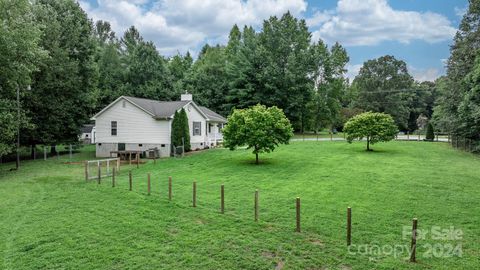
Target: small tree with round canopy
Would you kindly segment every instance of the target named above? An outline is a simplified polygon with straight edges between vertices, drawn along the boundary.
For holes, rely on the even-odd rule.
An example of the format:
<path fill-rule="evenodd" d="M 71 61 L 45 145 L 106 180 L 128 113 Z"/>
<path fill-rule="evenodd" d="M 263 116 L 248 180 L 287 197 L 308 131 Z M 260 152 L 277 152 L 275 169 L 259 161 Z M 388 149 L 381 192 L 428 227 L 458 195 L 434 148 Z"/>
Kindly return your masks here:
<path fill-rule="evenodd" d="M 367 142 L 367 151 L 372 151 L 369 144 L 374 144 L 378 142 L 386 142 L 392 140 L 398 132 L 398 128 L 393 119 L 389 114 L 381 113 L 370 112 L 367 112 L 357 115 L 352 118 L 345 124 L 344 131 L 347 135 L 346 136 L 347 141 L 350 143 L 355 139 L 360 139 L 366 138 Z"/>
<path fill-rule="evenodd" d="M 267 153 L 271 152 L 280 144 L 288 144 L 290 139 L 293 135 L 293 129 L 290 122 L 286 117 L 283 111 L 276 106 L 268 107 L 258 104 L 246 109 L 235 109 L 228 118 L 228 123 L 223 130 L 224 143 L 227 148 L 233 150 L 238 146 L 242 146 L 246 145 L 248 149 L 253 149 L 253 152 L 256 156 L 256 164 L 259 164 L 259 153 Z"/>

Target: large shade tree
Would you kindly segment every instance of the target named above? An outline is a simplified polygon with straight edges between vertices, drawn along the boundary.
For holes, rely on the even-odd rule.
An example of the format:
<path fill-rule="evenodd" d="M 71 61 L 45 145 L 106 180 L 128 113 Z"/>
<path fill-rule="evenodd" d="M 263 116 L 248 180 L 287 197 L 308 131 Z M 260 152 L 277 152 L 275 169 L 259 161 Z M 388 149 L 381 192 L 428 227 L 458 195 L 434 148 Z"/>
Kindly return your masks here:
<path fill-rule="evenodd" d="M 357 99 L 354 106 L 365 111 L 383 112 L 391 115 L 399 127 L 403 129 L 407 129 L 408 120 L 410 112 L 409 103 L 411 95 L 411 91 L 414 81 L 412 77 L 408 72 L 406 62 L 399 60 L 392 56 L 388 55 L 375 59 L 366 61 L 361 68 L 358 74 L 353 81 L 353 86 L 357 93 Z"/>
<path fill-rule="evenodd" d="M 259 164 L 259 154 L 272 152 L 275 148 L 281 144 L 288 144 L 290 139 L 293 135 L 293 129 L 289 121 L 286 117 L 282 110 L 275 106 L 269 107 L 259 104 L 247 109 L 235 109 L 232 114 L 228 117 L 228 125 L 223 129 L 224 141 L 225 146 L 233 151 L 236 147 L 246 145 L 248 149 L 252 149 L 256 157 L 256 164 Z"/>
<path fill-rule="evenodd" d="M 31 83 L 31 74 L 38 69 L 39 63 L 46 57 L 46 53 L 39 44 L 41 37 L 41 25 L 35 21 L 33 6 L 28 0 L 0 0 L 0 157 L 11 152 L 14 148 L 16 135 L 19 128 L 31 127 L 25 116 L 25 108 L 21 105 L 20 115 L 20 119 L 18 114 L 16 100 L 16 93 L 18 90 L 20 100 L 23 101 L 25 95 L 25 91 Z"/>

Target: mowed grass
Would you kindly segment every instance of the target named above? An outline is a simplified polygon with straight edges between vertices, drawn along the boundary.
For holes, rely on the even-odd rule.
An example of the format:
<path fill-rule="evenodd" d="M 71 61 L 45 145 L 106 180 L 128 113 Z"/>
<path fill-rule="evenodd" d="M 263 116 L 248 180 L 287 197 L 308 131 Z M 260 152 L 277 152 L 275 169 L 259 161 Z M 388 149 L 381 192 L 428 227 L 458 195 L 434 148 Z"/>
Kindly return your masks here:
<path fill-rule="evenodd" d="M 326 142 L 295 142 L 279 148 L 273 153 L 260 155 L 262 165 L 253 165 L 254 157 L 248 150 L 233 151 L 218 149 L 192 154 L 182 159 L 166 159 L 141 165 L 140 169 L 123 165 L 115 188 L 111 188 L 111 178 L 104 178 L 100 185 L 93 181 L 85 183 L 82 164 L 64 164 L 67 158 L 23 162 L 21 171 L 8 171 L 12 164 L 0 165 L 0 268 L 7 269 L 284 269 L 478 269 L 480 253 L 480 159 L 476 156 L 451 149 L 448 144 L 420 142 L 396 142 L 374 145 L 375 152 L 364 152 L 364 143 Z M 428 236 L 418 242 L 418 264 L 408 263 L 406 252 L 397 257 L 388 253 L 368 254 L 349 254 L 346 245 L 346 206 L 352 206 L 352 241 L 354 245 L 410 245 L 410 239 L 402 237 L 403 226 L 411 226 L 413 216 L 419 218 L 419 229 L 429 229 L 433 226 L 448 228 L 452 226 L 463 231 L 462 239 L 457 241 L 435 240 Z M 429 257 L 429 245 L 462 244 L 462 257 Z M 302 233 L 295 233 L 295 197 L 301 197 Z M 254 192 L 257 188 L 260 194 L 260 222 L 254 223 L 253 207 Z M 225 214 L 220 214 L 220 184 L 225 184 Z M 92 147 L 74 156 L 75 160 L 93 159 Z M 192 207 L 192 183 L 197 180 L 197 208 Z M 168 175 L 173 177 L 173 200 L 168 202 Z M 133 192 L 128 191 L 128 169 L 133 173 Z M 151 173 L 152 195 L 147 195 L 147 173 Z"/>

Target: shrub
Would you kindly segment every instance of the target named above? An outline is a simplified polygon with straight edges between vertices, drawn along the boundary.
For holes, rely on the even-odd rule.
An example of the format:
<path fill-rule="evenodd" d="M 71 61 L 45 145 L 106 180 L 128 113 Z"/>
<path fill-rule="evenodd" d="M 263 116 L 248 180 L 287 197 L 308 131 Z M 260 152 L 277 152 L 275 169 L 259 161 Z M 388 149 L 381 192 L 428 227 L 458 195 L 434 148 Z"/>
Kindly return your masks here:
<path fill-rule="evenodd" d="M 435 137 L 433 125 L 429 122 L 427 126 L 426 135 L 426 140 L 429 141 L 433 141 Z"/>

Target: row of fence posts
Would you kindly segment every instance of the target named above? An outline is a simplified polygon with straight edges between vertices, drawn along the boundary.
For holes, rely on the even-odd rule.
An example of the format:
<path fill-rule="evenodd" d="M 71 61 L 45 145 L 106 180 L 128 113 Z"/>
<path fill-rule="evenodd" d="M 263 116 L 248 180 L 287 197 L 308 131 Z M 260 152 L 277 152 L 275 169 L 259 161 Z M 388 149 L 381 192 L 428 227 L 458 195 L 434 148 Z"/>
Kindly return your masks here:
<path fill-rule="evenodd" d="M 452 146 L 455 148 L 459 149 L 463 149 L 465 151 L 472 152 L 476 149 L 475 148 L 476 141 L 468 138 L 463 137 L 463 139 L 457 136 L 453 136 L 451 142 Z"/>
<path fill-rule="evenodd" d="M 417 218 L 412 219 L 412 232 L 411 245 L 410 262 L 416 262 L 416 251 L 417 229 Z M 346 237 L 347 246 L 350 246 L 352 242 L 352 208 L 347 206 Z M 301 202 L 300 197 L 296 197 L 296 227 L 295 231 L 301 233 Z M 257 188 L 254 193 L 254 221 L 258 223 L 259 217 L 259 192 Z M 220 213 L 225 214 L 225 187 L 223 183 L 220 187 Z M 196 181 L 193 181 L 192 186 L 192 207 L 197 207 L 197 185 Z M 168 176 L 168 200 L 172 201 L 172 177 Z M 149 172 L 147 175 L 147 194 L 151 195 L 151 178 Z M 130 169 L 129 174 L 129 191 L 133 191 L 133 179 L 132 172 Z M 115 167 L 112 170 L 112 187 L 115 187 L 115 182 L 116 172 Z M 98 180 L 98 184 L 102 183 L 99 176 Z"/>

